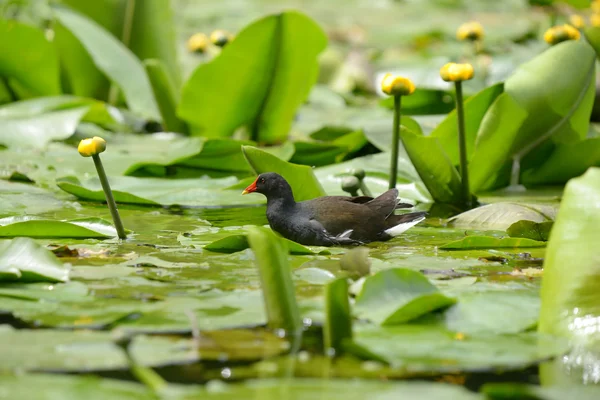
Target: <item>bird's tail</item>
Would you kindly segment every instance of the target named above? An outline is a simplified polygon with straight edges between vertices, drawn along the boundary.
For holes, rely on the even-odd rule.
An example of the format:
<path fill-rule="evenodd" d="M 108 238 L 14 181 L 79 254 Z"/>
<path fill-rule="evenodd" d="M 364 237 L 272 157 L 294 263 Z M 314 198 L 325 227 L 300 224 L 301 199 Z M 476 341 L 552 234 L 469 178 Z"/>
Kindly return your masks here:
<path fill-rule="evenodd" d="M 427 214 L 426 212 L 413 212 L 397 215 L 390 215 L 386 220 L 388 228 L 384 232 L 393 237 L 399 236 L 400 235 L 415 225 L 419 223 L 425 219 Z"/>

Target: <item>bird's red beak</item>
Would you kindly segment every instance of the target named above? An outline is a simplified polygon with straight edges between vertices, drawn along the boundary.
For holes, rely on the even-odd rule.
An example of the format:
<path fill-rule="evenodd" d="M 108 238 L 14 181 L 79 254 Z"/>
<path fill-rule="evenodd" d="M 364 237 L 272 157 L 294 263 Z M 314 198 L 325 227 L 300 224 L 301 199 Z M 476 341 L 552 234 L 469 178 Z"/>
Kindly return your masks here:
<path fill-rule="evenodd" d="M 243 195 L 254 192 L 257 190 L 256 184 L 258 180 L 258 177 L 256 180 L 243 191 L 242 194 Z"/>

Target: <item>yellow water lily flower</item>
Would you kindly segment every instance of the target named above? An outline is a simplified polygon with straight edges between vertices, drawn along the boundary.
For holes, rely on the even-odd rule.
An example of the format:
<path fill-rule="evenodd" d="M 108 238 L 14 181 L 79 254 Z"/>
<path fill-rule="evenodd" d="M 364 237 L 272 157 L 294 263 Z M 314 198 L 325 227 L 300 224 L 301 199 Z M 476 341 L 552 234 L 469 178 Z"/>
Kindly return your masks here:
<path fill-rule="evenodd" d="M 600 27 L 600 13 L 595 13 L 590 16 L 590 22 L 593 27 Z"/>
<path fill-rule="evenodd" d="M 410 79 L 399 76 L 397 76 L 387 73 L 384 77 L 381 83 L 381 88 L 383 92 L 389 95 L 395 96 L 404 95 L 411 95 L 415 90 L 415 85 Z"/>
<path fill-rule="evenodd" d="M 468 40 L 472 41 L 481 40 L 484 35 L 484 31 L 483 27 L 479 22 L 475 21 L 471 21 L 463 24 L 457 29 L 456 35 L 457 39 L 461 41 Z"/>
<path fill-rule="evenodd" d="M 578 29 L 568 24 L 563 25 L 558 25 L 550 28 L 546 31 L 544 35 L 544 39 L 548 44 L 553 45 L 568 40 L 579 40 L 581 35 Z"/>
<path fill-rule="evenodd" d="M 100 137 L 96 136 L 94 137 L 81 140 L 78 146 L 78 150 L 81 156 L 88 157 L 99 154 L 105 151 L 106 147 L 106 141 Z"/>
<path fill-rule="evenodd" d="M 595 0 L 595 1 L 592 2 L 590 6 L 593 13 L 600 13 L 600 1 Z"/>
<path fill-rule="evenodd" d="M 210 41 L 215 45 L 221 47 L 225 46 L 228 43 L 233 39 L 233 35 L 230 33 L 224 30 L 219 29 L 214 31 L 210 34 Z"/>
<path fill-rule="evenodd" d="M 571 25 L 577 29 L 581 29 L 585 27 L 585 19 L 580 15 L 574 14 L 569 17 L 570 26 Z"/>
<path fill-rule="evenodd" d="M 472 65 L 467 63 L 463 64 L 453 63 L 448 63 L 440 69 L 440 74 L 441 78 L 445 81 L 452 82 L 464 81 L 472 79 L 474 75 L 474 69 Z"/>
<path fill-rule="evenodd" d="M 190 52 L 203 53 L 206 49 L 209 44 L 209 37 L 205 34 L 200 32 L 193 35 L 188 39 L 187 43 L 187 47 Z"/>

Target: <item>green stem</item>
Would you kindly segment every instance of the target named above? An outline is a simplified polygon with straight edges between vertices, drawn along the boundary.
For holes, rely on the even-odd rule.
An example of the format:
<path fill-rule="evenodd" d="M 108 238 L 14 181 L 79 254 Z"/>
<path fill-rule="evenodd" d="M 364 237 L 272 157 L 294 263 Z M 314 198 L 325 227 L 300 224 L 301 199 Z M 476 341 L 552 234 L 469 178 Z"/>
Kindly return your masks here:
<path fill-rule="evenodd" d="M 460 168 L 462 188 L 462 196 L 464 204 L 471 208 L 471 196 L 469 182 L 469 178 L 467 160 L 466 137 L 464 118 L 462 83 L 461 81 L 455 82 L 456 90 L 456 105 L 458 125 L 459 152 L 460 158 Z"/>
<path fill-rule="evenodd" d="M 326 355 L 332 355 L 332 353 L 338 355 L 343 351 L 343 341 L 352 339 L 352 318 L 348 296 L 348 283 L 347 278 L 343 277 L 335 280 L 326 285 L 325 290 L 325 323 L 323 328 L 324 346 Z"/>
<path fill-rule="evenodd" d="M 131 339 L 126 339 L 121 343 L 116 344 L 121 347 L 127 360 L 130 371 L 139 381 L 151 390 L 155 394 L 156 398 L 160 398 L 161 394 L 168 385 L 164 379 L 152 369 L 137 363 L 130 353 L 130 349 Z"/>
<path fill-rule="evenodd" d="M 107 202 L 108 207 L 111 213 L 112 218 L 119 237 L 120 239 L 124 239 L 127 237 L 118 211 L 117 206 L 115 201 L 104 169 L 102 163 L 98 154 L 92 156 L 95 165 Z"/>
<path fill-rule="evenodd" d="M 389 183 L 389 189 L 395 188 L 397 180 L 398 156 L 399 149 L 400 135 L 400 128 L 401 106 L 401 96 L 397 94 L 394 98 L 394 118 L 393 133 L 391 161 Z"/>
<path fill-rule="evenodd" d="M 370 191 L 366 185 L 366 184 L 363 179 L 362 181 L 361 179 L 360 184 L 360 188 L 364 196 L 374 197 Z"/>

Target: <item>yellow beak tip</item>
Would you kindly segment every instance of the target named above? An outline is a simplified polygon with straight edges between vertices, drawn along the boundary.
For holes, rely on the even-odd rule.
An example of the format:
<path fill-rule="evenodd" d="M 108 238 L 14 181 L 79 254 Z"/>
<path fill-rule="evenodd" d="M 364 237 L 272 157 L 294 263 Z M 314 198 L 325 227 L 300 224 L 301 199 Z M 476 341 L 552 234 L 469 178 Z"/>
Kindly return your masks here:
<path fill-rule="evenodd" d="M 242 192 L 242 195 L 247 195 L 245 194 L 251 193 L 249 191 L 245 190 Z"/>

